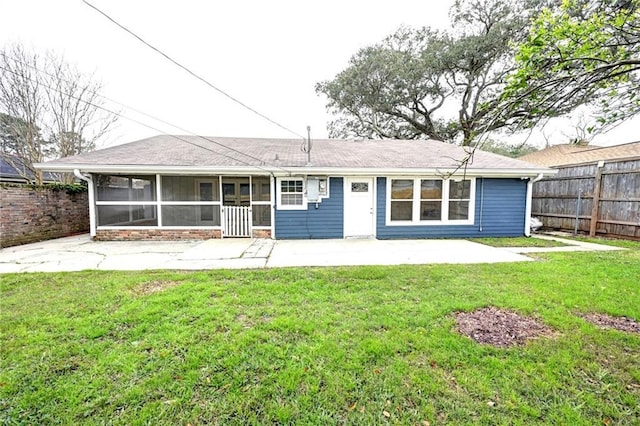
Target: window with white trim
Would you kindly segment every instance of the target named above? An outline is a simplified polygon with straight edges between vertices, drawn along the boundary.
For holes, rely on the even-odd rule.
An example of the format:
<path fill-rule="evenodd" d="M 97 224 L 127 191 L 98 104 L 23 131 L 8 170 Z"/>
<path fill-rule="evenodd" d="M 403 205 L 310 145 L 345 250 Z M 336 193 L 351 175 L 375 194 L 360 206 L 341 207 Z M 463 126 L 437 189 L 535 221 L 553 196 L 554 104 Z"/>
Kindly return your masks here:
<path fill-rule="evenodd" d="M 391 200 L 390 213 L 392 221 L 401 221 L 412 220 L 413 210 L 413 187 L 414 183 L 413 180 L 407 179 L 391 179 Z"/>
<path fill-rule="evenodd" d="M 442 220 L 442 186 L 443 182 L 442 180 L 428 179 L 422 179 L 420 186 L 420 220 L 437 221 Z"/>
<path fill-rule="evenodd" d="M 449 195 L 448 218 L 450 220 L 467 220 L 469 217 L 470 195 L 471 191 L 471 184 L 470 180 L 463 180 L 459 181 L 449 181 Z"/>
<path fill-rule="evenodd" d="M 387 216 L 386 221 L 387 225 L 415 225 L 472 224 L 474 219 L 474 197 L 475 179 L 454 179 L 414 178 L 387 178 Z"/>
<path fill-rule="evenodd" d="M 304 178 L 279 178 L 277 186 L 278 209 L 306 209 L 306 204 L 304 194 Z"/>

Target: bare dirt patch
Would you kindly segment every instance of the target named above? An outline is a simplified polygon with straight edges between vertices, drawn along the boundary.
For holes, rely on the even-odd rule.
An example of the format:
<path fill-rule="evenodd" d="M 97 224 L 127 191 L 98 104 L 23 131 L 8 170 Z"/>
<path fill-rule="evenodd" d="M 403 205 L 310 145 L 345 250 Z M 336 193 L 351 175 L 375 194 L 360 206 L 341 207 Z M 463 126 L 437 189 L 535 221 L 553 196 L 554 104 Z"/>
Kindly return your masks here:
<path fill-rule="evenodd" d="M 155 280 L 153 281 L 149 281 L 141 284 L 132 289 L 132 293 L 139 296 L 151 294 L 161 292 L 167 289 L 172 288 L 180 284 L 179 282 L 166 280 L 162 281 Z"/>
<path fill-rule="evenodd" d="M 587 313 L 585 314 L 578 315 L 587 321 L 592 323 L 601 328 L 606 329 L 614 329 L 627 332 L 640 333 L 640 321 L 627 317 L 617 317 L 599 313 Z"/>
<path fill-rule="evenodd" d="M 550 328 L 533 318 L 523 316 L 513 312 L 493 307 L 488 307 L 469 312 L 456 312 L 457 331 L 479 343 L 492 345 L 498 347 L 507 347 L 524 344 L 529 340 L 539 337 L 553 337 L 557 334 Z"/>
<path fill-rule="evenodd" d="M 267 315 L 263 315 L 258 318 L 251 318 L 244 314 L 239 314 L 234 318 L 246 329 L 253 328 L 256 324 L 261 323 L 267 323 L 271 321 L 271 317 Z"/>

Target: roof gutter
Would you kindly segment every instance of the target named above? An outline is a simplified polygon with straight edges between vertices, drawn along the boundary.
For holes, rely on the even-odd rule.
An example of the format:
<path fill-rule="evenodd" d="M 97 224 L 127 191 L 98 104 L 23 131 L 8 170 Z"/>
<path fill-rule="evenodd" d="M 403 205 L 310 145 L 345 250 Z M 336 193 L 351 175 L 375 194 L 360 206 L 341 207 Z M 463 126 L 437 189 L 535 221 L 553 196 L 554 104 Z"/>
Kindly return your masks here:
<path fill-rule="evenodd" d="M 544 177 L 544 173 L 540 173 L 534 178 L 528 180 L 527 185 L 526 197 L 525 212 L 525 219 L 524 234 L 527 238 L 531 236 L 531 223 L 530 225 L 531 220 L 532 200 L 532 193 L 533 183 L 540 181 Z"/>
<path fill-rule="evenodd" d="M 512 177 L 523 178 L 531 178 L 541 175 L 555 175 L 559 170 L 545 168 L 521 169 L 481 168 L 463 170 L 455 167 L 445 168 L 374 168 L 364 167 L 360 168 L 338 167 L 276 167 L 262 166 L 258 167 L 248 166 L 236 167 L 145 165 L 127 165 L 38 163 L 33 166 L 38 169 L 57 172 L 70 172 L 76 169 L 88 171 L 92 173 L 125 173 L 201 175 L 207 174 L 226 175 L 251 174 L 282 176 L 301 175 L 357 176 L 401 176 L 424 175 L 445 175 L 496 178 Z"/>

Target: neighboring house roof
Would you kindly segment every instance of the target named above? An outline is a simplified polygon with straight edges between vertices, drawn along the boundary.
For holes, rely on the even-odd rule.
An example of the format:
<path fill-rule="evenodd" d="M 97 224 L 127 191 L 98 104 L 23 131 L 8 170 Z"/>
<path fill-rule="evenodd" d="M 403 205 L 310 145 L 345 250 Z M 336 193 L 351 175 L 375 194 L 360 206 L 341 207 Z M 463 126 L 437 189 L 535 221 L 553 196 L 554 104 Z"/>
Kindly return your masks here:
<path fill-rule="evenodd" d="M 67 171 L 77 169 L 95 172 L 183 172 L 200 173 L 216 171 L 236 172 L 261 170 L 276 173 L 320 173 L 324 174 L 345 172 L 389 172 L 398 174 L 404 172 L 438 170 L 447 171 L 456 169 L 467 154 L 464 147 L 432 140 L 365 140 L 359 141 L 330 139 L 312 140 L 311 163 L 307 162 L 307 155 L 303 150 L 304 140 L 298 139 L 235 138 L 161 135 L 113 147 L 39 164 L 43 170 Z M 519 160 L 477 150 L 468 164 L 466 173 L 494 171 L 497 175 L 535 175 L 549 170 Z"/>
<path fill-rule="evenodd" d="M 593 146 L 563 145 L 557 145 L 519 157 L 520 160 L 547 167 L 594 162 L 602 160 L 609 160 L 636 157 L 640 157 L 640 141 L 608 147 Z"/>
<path fill-rule="evenodd" d="M 7 161 L 4 157 L 0 156 L 0 182 L 5 182 L 26 183 L 27 181 L 14 166 Z M 57 180 L 54 174 L 49 172 L 43 172 L 43 182 L 53 182 Z M 29 170 L 24 171 L 30 179 L 33 180 L 33 173 Z M 23 163 L 17 158 L 13 158 L 14 163 L 20 166 Z"/>

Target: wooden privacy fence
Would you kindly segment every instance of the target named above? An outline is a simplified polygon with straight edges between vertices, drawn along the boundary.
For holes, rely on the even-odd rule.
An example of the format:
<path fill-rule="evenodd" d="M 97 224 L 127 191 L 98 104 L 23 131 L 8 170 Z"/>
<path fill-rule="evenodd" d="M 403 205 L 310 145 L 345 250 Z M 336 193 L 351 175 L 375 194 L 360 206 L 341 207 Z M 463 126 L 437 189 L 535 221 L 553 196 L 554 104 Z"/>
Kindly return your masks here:
<path fill-rule="evenodd" d="M 591 236 L 602 235 L 632 239 L 640 239 L 640 156 L 629 159 L 604 161 L 586 164 L 559 166 L 558 174 L 535 183 L 533 187 L 532 215 L 540 217 L 546 228 L 586 232 Z"/>

